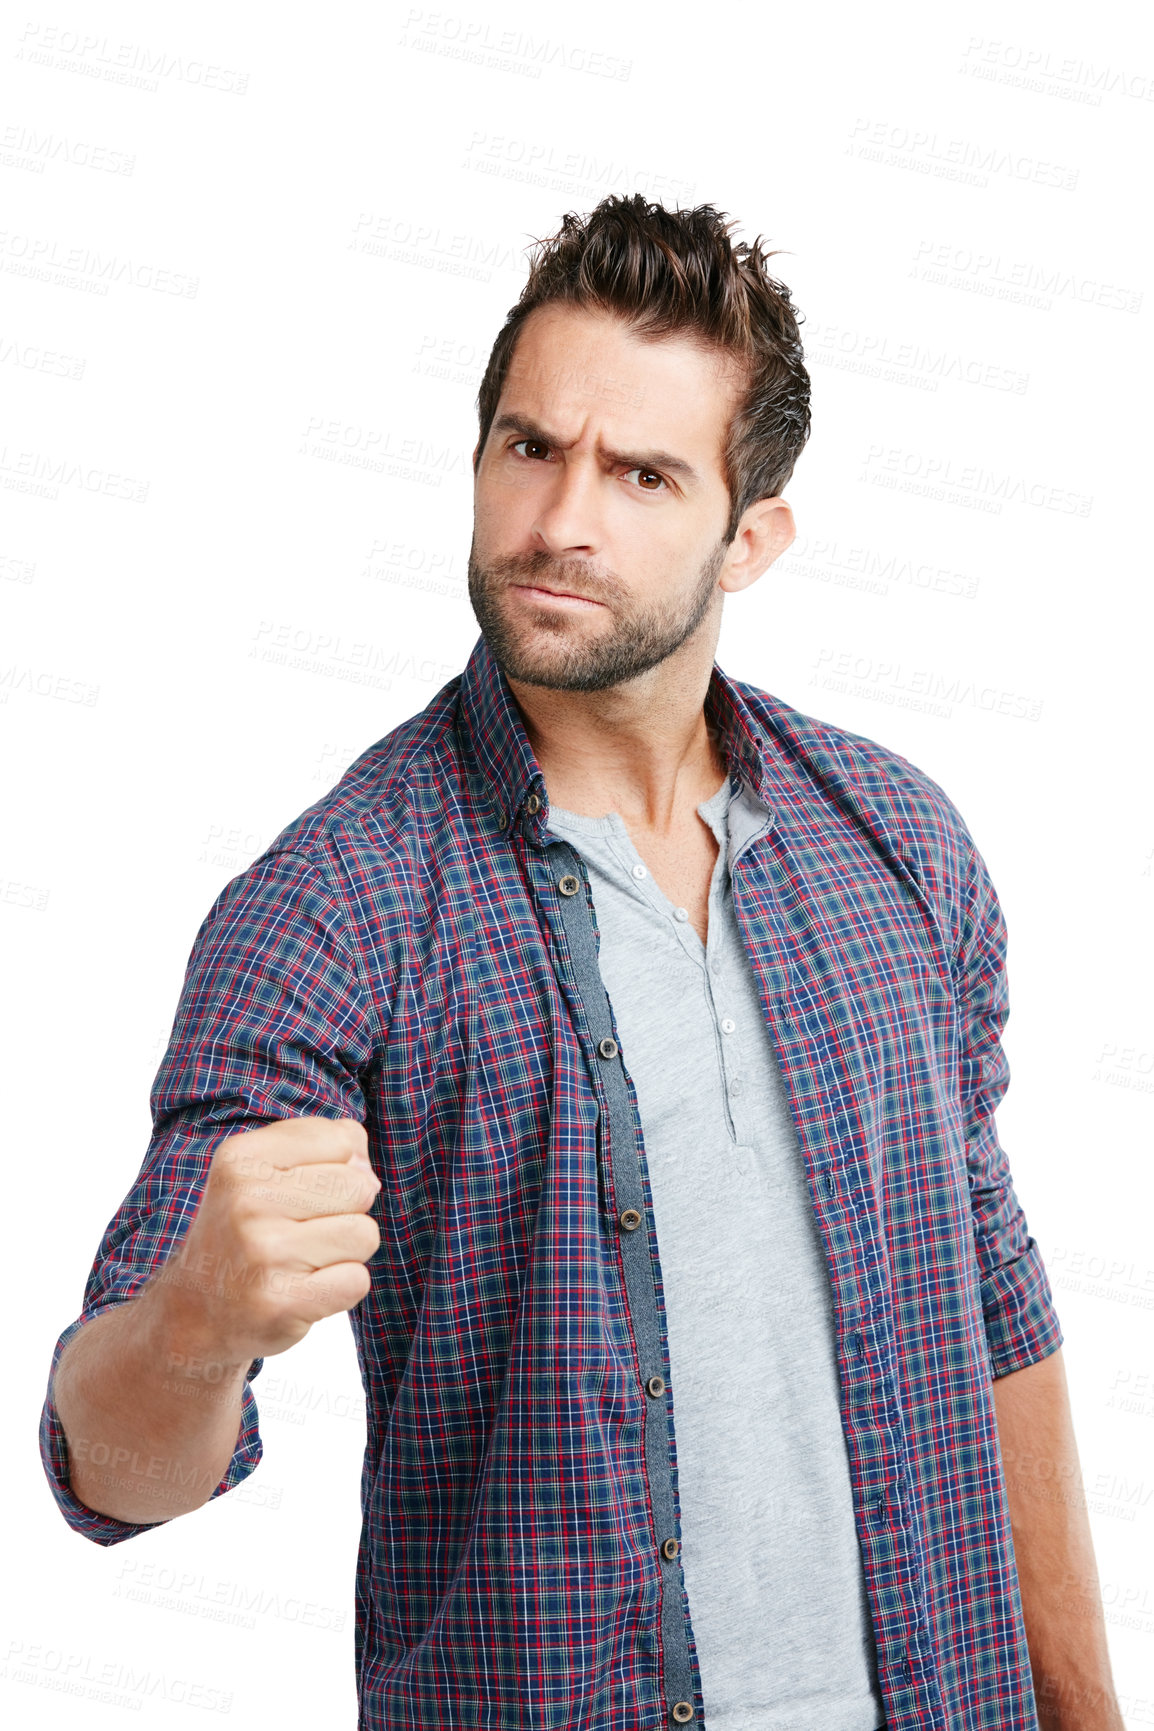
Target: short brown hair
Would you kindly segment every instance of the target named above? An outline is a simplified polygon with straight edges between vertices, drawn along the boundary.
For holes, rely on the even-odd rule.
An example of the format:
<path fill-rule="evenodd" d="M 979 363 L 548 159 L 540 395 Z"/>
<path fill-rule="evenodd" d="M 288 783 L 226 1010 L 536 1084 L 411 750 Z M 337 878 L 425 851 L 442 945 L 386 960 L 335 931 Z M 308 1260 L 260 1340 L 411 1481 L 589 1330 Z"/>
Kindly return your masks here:
<path fill-rule="evenodd" d="M 731 541 L 744 510 L 757 499 L 776 496 L 788 482 L 810 430 L 810 385 L 798 329 L 800 320 L 787 288 L 767 273 L 768 253 L 760 236 L 750 244 L 729 240 L 735 223 L 711 205 L 670 211 L 637 195 L 605 197 L 587 217 L 567 213 L 557 234 L 534 244 L 528 281 L 494 343 L 477 398 L 480 427 L 477 462 L 485 445 L 520 329 L 528 314 L 544 304 L 561 303 L 620 315 L 641 338 L 654 339 L 678 333 L 690 334 L 732 357 L 744 371 L 744 391 L 732 418 L 724 456 L 731 511 L 724 539 Z"/>

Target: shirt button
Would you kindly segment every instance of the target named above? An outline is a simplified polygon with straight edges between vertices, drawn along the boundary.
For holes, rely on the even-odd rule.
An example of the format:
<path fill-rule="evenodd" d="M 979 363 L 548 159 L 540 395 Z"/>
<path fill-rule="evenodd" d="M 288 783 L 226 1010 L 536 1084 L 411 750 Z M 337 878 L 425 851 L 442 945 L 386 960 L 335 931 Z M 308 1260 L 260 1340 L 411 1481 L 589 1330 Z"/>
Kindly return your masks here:
<path fill-rule="evenodd" d="M 680 1542 L 675 1538 L 667 1538 L 663 1543 L 661 1547 L 662 1555 L 668 1560 L 674 1560 L 678 1556 L 680 1549 Z"/>
<path fill-rule="evenodd" d="M 611 1059 L 617 1056 L 619 1049 L 617 1042 L 612 1037 L 606 1037 L 598 1043 L 598 1051 L 603 1059 Z"/>
<path fill-rule="evenodd" d="M 638 863 L 632 867 L 632 875 L 636 880 L 644 879 L 647 875 L 647 870 L 644 864 Z"/>
<path fill-rule="evenodd" d="M 558 880 L 557 887 L 560 893 L 567 897 L 575 895 L 581 886 L 578 878 L 571 874 L 566 874 Z"/>
<path fill-rule="evenodd" d="M 736 1031 L 736 1023 L 734 1019 L 729 1017 L 724 1017 L 720 1024 L 723 1031 L 728 1034 Z"/>
<path fill-rule="evenodd" d="M 647 1391 L 651 1397 L 657 1398 L 664 1394 L 666 1390 L 666 1384 L 664 1378 L 660 1376 L 654 1376 L 649 1379 L 646 1385 Z"/>
<path fill-rule="evenodd" d="M 526 801 L 526 809 L 531 814 L 535 814 L 540 810 L 541 804 L 540 798 L 535 794 L 530 794 Z"/>
<path fill-rule="evenodd" d="M 692 1703 L 685 1701 L 678 1701 L 671 1707 L 671 1717 L 677 1724 L 689 1723 L 695 1716 Z"/>
<path fill-rule="evenodd" d="M 679 907 L 674 910 L 674 918 L 679 922 L 684 922 L 688 920 L 688 910 L 683 907 Z"/>
<path fill-rule="evenodd" d="M 642 1216 L 637 1210 L 628 1208 L 619 1213 L 619 1224 L 625 1232 L 633 1232 L 642 1224 Z"/>

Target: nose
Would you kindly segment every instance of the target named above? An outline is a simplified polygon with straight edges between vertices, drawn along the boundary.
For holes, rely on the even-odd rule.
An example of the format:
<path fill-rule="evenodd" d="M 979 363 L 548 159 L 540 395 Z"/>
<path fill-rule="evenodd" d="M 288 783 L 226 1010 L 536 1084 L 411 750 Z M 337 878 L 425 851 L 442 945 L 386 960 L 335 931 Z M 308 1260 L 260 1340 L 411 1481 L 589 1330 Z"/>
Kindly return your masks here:
<path fill-rule="evenodd" d="M 560 462 L 548 476 L 547 484 L 542 490 L 532 528 L 532 538 L 537 545 L 555 557 L 571 554 L 595 554 L 601 543 L 596 465 L 580 461 Z"/>

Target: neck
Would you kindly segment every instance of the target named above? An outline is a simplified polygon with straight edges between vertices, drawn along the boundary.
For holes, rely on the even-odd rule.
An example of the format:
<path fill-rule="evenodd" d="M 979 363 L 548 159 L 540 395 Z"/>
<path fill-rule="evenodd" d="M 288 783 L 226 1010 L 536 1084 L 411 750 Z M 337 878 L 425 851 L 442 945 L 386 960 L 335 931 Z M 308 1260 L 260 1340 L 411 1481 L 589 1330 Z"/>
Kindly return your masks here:
<path fill-rule="evenodd" d="M 704 702 L 712 670 L 716 633 L 703 641 L 690 640 L 658 666 L 621 685 L 594 692 L 566 691 L 508 681 L 544 777 L 550 802 L 580 815 L 601 816 L 616 810 L 629 825 L 664 833 L 716 791 L 725 775 L 725 761 L 705 721 Z"/>

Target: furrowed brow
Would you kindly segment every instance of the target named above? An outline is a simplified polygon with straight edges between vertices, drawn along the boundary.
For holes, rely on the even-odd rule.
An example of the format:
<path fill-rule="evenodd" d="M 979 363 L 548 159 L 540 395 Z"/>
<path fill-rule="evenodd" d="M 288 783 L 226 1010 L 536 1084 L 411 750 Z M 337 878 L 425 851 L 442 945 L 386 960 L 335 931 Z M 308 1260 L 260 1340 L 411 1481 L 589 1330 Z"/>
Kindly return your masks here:
<path fill-rule="evenodd" d="M 493 421 L 492 431 L 496 433 L 513 431 L 521 436 L 549 446 L 555 449 L 562 450 L 570 447 L 537 423 L 526 417 L 506 412 Z"/>
<path fill-rule="evenodd" d="M 609 464 L 628 468 L 653 469 L 694 483 L 699 480 L 698 472 L 686 461 L 666 451 L 623 452 L 600 447 L 600 454 Z M 538 423 L 527 417 L 506 413 L 495 419 L 492 428 L 493 433 L 514 432 L 521 437 L 533 440 L 557 450 L 567 450 L 575 441 L 563 442 Z"/>
<path fill-rule="evenodd" d="M 698 479 L 697 471 L 685 460 L 661 450 L 635 453 L 617 452 L 602 448 L 602 456 L 611 464 L 644 470 L 653 469 L 694 482 Z"/>

